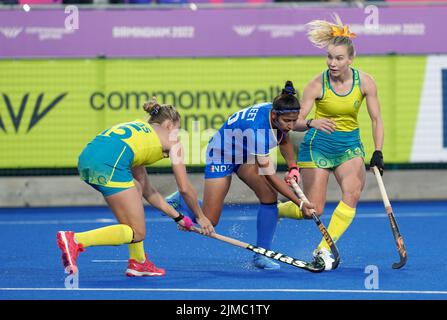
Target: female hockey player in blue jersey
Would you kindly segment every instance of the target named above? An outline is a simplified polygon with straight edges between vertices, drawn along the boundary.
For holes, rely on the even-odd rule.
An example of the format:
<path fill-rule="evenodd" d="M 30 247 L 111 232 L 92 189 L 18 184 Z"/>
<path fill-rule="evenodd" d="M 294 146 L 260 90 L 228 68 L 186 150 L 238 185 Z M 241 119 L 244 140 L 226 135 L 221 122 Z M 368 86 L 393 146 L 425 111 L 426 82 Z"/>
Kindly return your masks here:
<path fill-rule="evenodd" d="M 257 246 L 270 249 L 278 219 L 277 196 L 278 192 L 302 208 L 305 215 L 310 216 L 310 210 L 315 206 L 303 202 L 291 191 L 286 182 L 292 178 L 299 180 L 299 173 L 297 169 L 293 147 L 289 137 L 288 132 L 292 130 L 300 112 L 300 104 L 295 95 L 295 90 L 291 81 L 287 81 L 285 87 L 272 103 L 268 102 L 253 105 L 231 115 L 225 123 L 209 141 L 206 153 L 205 182 L 202 209 L 205 215 L 214 226 L 218 224 L 226 196 L 230 187 L 233 172 L 253 190 L 260 203 L 257 218 Z M 276 175 L 275 164 L 270 154 L 270 150 L 278 146 L 289 168 L 285 182 Z M 193 215 L 179 193 L 175 192 L 167 198 L 168 202 L 180 212 L 187 214 L 193 219 Z M 256 267 L 268 270 L 275 270 L 280 268 L 279 264 L 262 255 L 255 255 L 253 262 Z"/>

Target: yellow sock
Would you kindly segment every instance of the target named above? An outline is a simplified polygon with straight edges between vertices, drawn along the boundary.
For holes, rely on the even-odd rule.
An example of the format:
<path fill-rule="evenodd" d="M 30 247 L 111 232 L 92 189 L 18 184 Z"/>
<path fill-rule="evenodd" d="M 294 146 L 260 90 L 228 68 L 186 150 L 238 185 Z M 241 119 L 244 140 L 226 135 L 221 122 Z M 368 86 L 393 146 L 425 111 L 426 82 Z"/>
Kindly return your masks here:
<path fill-rule="evenodd" d="M 291 201 L 287 201 L 287 202 L 278 204 L 278 213 L 280 218 L 301 219 L 303 219 L 303 215 L 300 209 L 295 203 Z"/>
<path fill-rule="evenodd" d="M 81 244 L 85 247 L 95 246 L 120 245 L 132 242 L 133 238 L 133 229 L 127 225 L 121 224 L 117 224 L 119 225 L 114 225 L 79 233 L 75 233 L 74 237 L 77 243 Z"/>
<path fill-rule="evenodd" d="M 328 232 L 331 236 L 335 243 L 347 229 L 351 223 L 356 213 L 356 209 L 352 208 L 347 205 L 341 200 L 338 205 L 335 209 L 332 215 L 328 228 Z M 330 249 L 323 237 L 318 247 L 319 250 L 323 247 L 329 250 Z"/>
<path fill-rule="evenodd" d="M 146 258 L 144 248 L 143 241 L 139 241 L 141 242 L 133 243 L 132 243 L 128 245 L 129 249 L 129 255 L 130 259 L 133 259 L 139 262 L 144 262 Z"/>

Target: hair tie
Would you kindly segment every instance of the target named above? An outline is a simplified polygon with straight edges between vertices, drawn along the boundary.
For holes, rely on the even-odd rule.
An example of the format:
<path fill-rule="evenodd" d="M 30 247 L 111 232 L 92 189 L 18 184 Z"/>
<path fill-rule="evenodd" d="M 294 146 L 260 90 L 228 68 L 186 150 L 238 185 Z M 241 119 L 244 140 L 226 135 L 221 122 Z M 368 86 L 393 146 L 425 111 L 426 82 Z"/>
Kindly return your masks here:
<path fill-rule="evenodd" d="M 282 90 L 282 94 L 286 94 L 295 95 L 296 93 L 295 88 L 294 90 L 293 83 L 289 80 L 287 81 L 286 81 L 284 89 Z"/>
<path fill-rule="evenodd" d="M 157 115 L 159 112 L 160 107 L 157 103 L 157 105 L 155 105 L 149 113 L 152 116 Z"/>
<path fill-rule="evenodd" d="M 349 31 L 349 27 L 346 25 L 342 27 L 344 28 L 337 26 L 333 26 L 331 27 L 332 31 L 332 36 L 335 37 L 339 36 L 343 37 L 354 38 L 356 37 L 356 34 L 352 32 Z"/>
<path fill-rule="evenodd" d="M 295 95 L 296 93 L 296 92 L 293 86 L 286 86 L 284 89 L 284 93 L 291 94 L 291 95 Z"/>

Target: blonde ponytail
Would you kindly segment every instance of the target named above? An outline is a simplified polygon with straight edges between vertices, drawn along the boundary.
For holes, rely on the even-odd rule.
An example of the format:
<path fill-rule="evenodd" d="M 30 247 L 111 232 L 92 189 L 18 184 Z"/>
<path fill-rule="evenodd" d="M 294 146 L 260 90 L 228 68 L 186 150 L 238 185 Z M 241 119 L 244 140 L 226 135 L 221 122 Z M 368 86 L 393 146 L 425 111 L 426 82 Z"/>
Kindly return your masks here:
<path fill-rule="evenodd" d="M 349 27 L 343 23 L 338 15 L 333 13 L 334 22 L 330 22 L 323 20 L 314 20 L 306 24 L 308 30 L 307 34 L 308 38 L 316 47 L 321 48 L 326 48 L 329 44 L 340 45 L 346 45 L 348 48 L 348 52 L 350 56 L 354 56 L 354 49 L 353 44 L 351 38 L 355 38 L 356 34 L 349 31 Z"/>

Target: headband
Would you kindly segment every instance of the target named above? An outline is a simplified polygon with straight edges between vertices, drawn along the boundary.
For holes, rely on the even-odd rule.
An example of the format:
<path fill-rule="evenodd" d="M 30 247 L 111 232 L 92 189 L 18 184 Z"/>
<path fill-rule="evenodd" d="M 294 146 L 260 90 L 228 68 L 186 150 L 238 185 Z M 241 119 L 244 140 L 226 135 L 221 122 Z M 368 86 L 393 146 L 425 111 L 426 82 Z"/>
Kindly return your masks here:
<path fill-rule="evenodd" d="M 278 114 L 291 113 L 300 112 L 300 109 L 283 109 L 279 110 L 273 109 L 274 112 Z"/>

